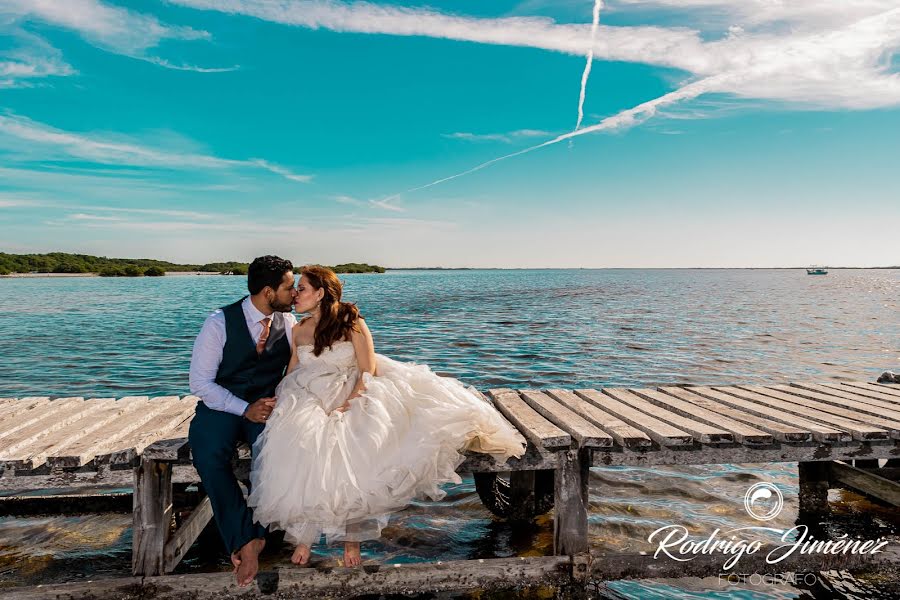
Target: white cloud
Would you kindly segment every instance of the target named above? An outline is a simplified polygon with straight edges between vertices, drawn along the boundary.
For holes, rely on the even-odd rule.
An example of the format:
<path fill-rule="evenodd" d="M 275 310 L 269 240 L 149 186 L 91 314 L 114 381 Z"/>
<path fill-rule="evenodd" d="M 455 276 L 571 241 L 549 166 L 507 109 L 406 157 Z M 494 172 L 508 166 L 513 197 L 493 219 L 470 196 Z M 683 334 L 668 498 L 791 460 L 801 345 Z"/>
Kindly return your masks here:
<path fill-rule="evenodd" d="M 77 32 L 88 41 L 98 46 L 123 54 L 139 54 L 158 45 L 163 39 L 197 40 L 210 38 L 209 33 L 187 27 L 166 25 L 152 16 L 105 4 L 96 0 L 66 0 L 62 2 L 55 0 L 1 0 L 0 5 L 0 15 L 25 19 L 32 19 Z"/>
<path fill-rule="evenodd" d="M 374 207 L 384 210 L 395 212 L 405 212 L 404 208 L 395 204 L 391 202 L 391 198 L 387 198 L 388 199 L 369 200 L 369 204 Z"/>
<path fill-rule="evenodd" d="M 208 32 L 187 27 L 162 23 L 154 16 L 103 3 L 97 0 L 0 0 L 0 27 L 12 31 L 13 35 L 25 33 L 19 25 L 22 21 L 37 21 L 75 32 L 92 45 L 108 51 L 153 63 L 165 68 L 206 73 L 232 71 L 238 67 L 209 68 L 177 63 L 148 54 L 165 40 L 208 40 L 212 37 Z"/>
<path fill-rule="evenodd" d="M 285 168 L 261 159 L 240 160 L 219 158 L 211 155 L 150 147 L 131 141 L 121 141 L 60 130 L 17 115 L 0 116 L 0 151 L 6 150 L 7 156 L 20 160 L 39 159 L 44 160 L 84 160 L 100 164 L 125 165 L 171 169 L 226 169 L 249 168 L 263 169 L 295 182 L 309 182 L 312 175 L 296 174 Z"/>
<path fill-rule="evenodd" d="M 67 76 L 77 74 L 76 70 L 65 62 L 60 51 L 38 36 L 22 31 L 15 31 L 8 35 L 10 48 L 0 51 L 0 87 L 20 87 L 30 85 L 33 80 L 53 76 Z M 0 34 L 4 28 L 0 24 Z"/>
<path fill-rule="evenodd" d="M 495 142 L 512 143 L 518 140 L 539 137 L 546 137 L 552 134 L 551 132 L 533 129 L 522 129 L 504 133 L 497 133 L 479 134 L 468 132 L 457 132 L 441 135 L 446 138 L 474 142 Z"/>
<path fill-rule="evenodd" d="M 693 20 L 699 23 L 711 12 L 735 25 L 747 24 L 753 31 L 735 27 L 716 40 L 705 41 L 696 27 L 600 26 L 594 48 L 595 59 L 632 62 L 682 69 L 697 79 L 729 74 L 717 80 L 716 91 L 743 97 L 797 103 L 805 106 L 860 109 L 900 105 L 900 85 L 896 74 L 888 71 L 887 58 L 900 47 L 900 11 L 895 0 L 857 0 L 851 3 L 822 0 L 651 0 L 650 5 L 689 10 Z M 266 2 L 247 0 L 169 0 L 183 6 L 247 16 L 287 25 L 314 29 L 403 36 L 422 36 L 490 44 L 531 47 L 583 56 L 590 40 L 590 24 L 562 24 L 540 17 L 478 18 L 442 13 L 430 9 L 378 5 L 370 3 L 305 0 Z M 620 11 L 645 9 L 634 0 L 621 0 L 609 6 Z"/>

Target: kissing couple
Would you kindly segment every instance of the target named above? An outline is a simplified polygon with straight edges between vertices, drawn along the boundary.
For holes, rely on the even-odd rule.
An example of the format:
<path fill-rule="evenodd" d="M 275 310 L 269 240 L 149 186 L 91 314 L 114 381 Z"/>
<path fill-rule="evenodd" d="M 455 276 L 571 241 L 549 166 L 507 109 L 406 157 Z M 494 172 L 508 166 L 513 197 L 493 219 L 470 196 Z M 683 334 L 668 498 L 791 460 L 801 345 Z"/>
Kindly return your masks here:
<path fill-rule="evenodd" d="M 342 301 L 342 284 L 333 271 L 321 266 L 302 266 L 297 284 L 291 262 L 272 255 L 255 259 L 248 268 L 248 296 L 210 314 L 194 343 L 190 372 L 190 391 L 200 398 L 189 432 L 193 461 L 212 506 L 214 518 L 234 565 L 237 584 L 247 586 L 255 579 L 267 528 L 285 531 L 285 539 L 296 546 L 291 561 L 301 566 L 309 561 L 311 547 L 324 535 L 327 543 L 344 543 L 343 565 L 350 567 L 361 565 L 360 542 L 379 538 L 392 513 L 402 510 L 416 497 L 443 498 L 441 484 L 461 481 L 456 472 L 466 450 L 490 454 L 500 461 L 524 454 L 525 440 L 486 400 L 455 379 L 438 376 L 425 365 L 399 362 L 375 353 L 372 334 L 355 304 Z M 245 498 L 233 471 L 232 459 L 239 442 L 252 444 L 249 496 Z M 298 321 L 292 311 L 307 315 Z"/>

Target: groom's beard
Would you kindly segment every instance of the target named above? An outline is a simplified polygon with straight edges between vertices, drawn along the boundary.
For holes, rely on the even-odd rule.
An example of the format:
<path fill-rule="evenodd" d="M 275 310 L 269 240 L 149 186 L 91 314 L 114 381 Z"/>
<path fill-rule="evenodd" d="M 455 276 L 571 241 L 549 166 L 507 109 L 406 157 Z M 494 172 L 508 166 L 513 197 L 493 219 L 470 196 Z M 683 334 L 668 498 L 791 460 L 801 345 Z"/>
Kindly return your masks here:
<path fill-rule="evenodd" d="M 280 312 L 291 312 L 294 304 L 289 303 L 281 304 L 277 300 L 270 303 L 271 308 L 275 311 Z"/>

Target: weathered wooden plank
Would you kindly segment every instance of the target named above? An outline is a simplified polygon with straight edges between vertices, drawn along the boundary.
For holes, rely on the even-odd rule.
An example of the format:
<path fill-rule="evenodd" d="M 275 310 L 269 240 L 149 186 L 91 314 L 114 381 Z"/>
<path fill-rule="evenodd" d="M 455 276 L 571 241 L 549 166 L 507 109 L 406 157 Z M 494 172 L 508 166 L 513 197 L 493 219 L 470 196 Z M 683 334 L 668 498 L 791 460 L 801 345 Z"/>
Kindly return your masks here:
<path fill-rule="evenodd" d="M 6 407 L 14 405 L 18 400 L 18 398 L 5 397 L 0 399 L 0 412 Z"/>
<path fill-rule="evenodd" d="M 749 402 L 748 404 L 755 407 L 766 407 L 773 410 L 769 411 L 769 416 L 810 429 L 814 434 L 814 438 L 834 442 L 858 439 L 843 427 L 839 427 L 830 422 L 823 422 L 819 417 L 821 413 L 790 402 L 786 402 L 772 397 L 737 387 L 726 387 L 711 388 L 715 390 Z M 750 410 L 745 404 L 742 408 Z M 820 436 L 816 434 L 824 434 Z"/>
<path fill-rule="evenodd" d="M 862 470 L 839 461 L 829 463 L 831 471 L 831 479 L 854 490 L 878 499 L 894 506 L 900 506 L 900 483 L 881 477 L 873 472 Z"/>
<path fill-rule="evenodd" d="M 43 418 L 36 419 L 31 424 L 5 436 L 0 451 L 0 461 L 14 459 L 19 449 L 32 443 L 36 440 L 64 427 L 86 415 L 102 408 L 102 403 L 95 401 L 86 401 L 82 398 L 71 398 L 64 400 L 62 407 L 54 410 L 53 402 L 47 405 L 48 409 Z"/>
<path fill-rule="evenodd" d="M 190 421 L 194 415 L 195 407 L 195 402 L 185 402 L 177 397 L 159 397 L 151 399 L 151 403 L 156 402 L 165 403 L 165 409 L 156 414 L 117 443 L 118 449 L 110 450 L 108 455 L 99 455 L 95 460 L 108 461 L 112 464 L 125 464 L 130 463 L 150 445 L 159 440 L 165 439 L 186 422 Z"/>
<path fill-rule="evenodd" d="M 121 600 L 185 600 L 231 600 L 239 598 L 291 598 L 296 599 L 405 596 L 415 592 L 419 594 L 472 591 L 478 593 L 507 589 L 511 586 L 555 586 L 570 583 L 571 558 L 567 556 L 538 556 L 420 563 L 367 564 L 360 568 L 335 567 L 327 561 L 307 568 L 298 568 L 290 564 L 278 565 L 275 570 L 261 571 L 256 585 L 239 589 L 231 572 L 201 573 L 152 577 L 121 578 L 84 582 L 13 588 L 9 591 L 0 591 L 0 598 L 22 600 L 98 600 L 102 598 Z"/>
<path fill-rule="evenodd" d="M 741 445 L 708 445 L 699 450 L 689 447 L 678 446 L 654 448 L 649 450 L 625 450 L 618 446 L 608 449 L 594 449 L 593 466 L 636 466 L 647 467 L 661 465 L 737 464 L 771 462 L 813 462 L 827 460 L 887 459 L 900 457 L 900 440 L 861 442 L 851 440 L 840 444 L 821 442 L 793 443 L 789 444 L 777 442 L 769 446 L 752 447 Z"/>
<path fill-rule="evenodd" d="M 523 401 L 515 391 L 504 388 L 489 390 L 488 394 L 500 412 L 530 441 L 535 445 L 550 450 L 568 448 L 572 442 L 570 435 L 543 417 Z"/>
<path fill-rule="evenodd" d="M 545 418 L 571 435 L 580 447 L 593 448 L 611 446 L 613 438 L 580 416 L 549 396 L 536 390 L 521 390 L 519 393 L 521 398 L 536 411 Z"/>
<path fill-rule="evenodd" d="M 167 435 L 167 436 L 171 438 L 188 437 L 190 424 L 193 414 L 189 412 L 191 407 L 195 408 L 197 403 L 200 399 L 195 396 L 186 396 L 181 400 L 181 404 L 186 407 L 191 417 L 183 421 L 171 430 Z"/>
<path fill-rule="evenodd" d="M 705 444 L 726 443 L 734 443 L 734 436 L 730 432 L 682 416 L 660 408 L 645 400 L 630 389 L 607 388 L 603 390 L 607 395 L 627 404 L 633 408 L 652 416 L 657 419 L 688 433 L 695 439 Z"/>
<path fill-rule="evenodd" d="M 626 423 L 644 432 L 653 440 L 663 446 L 681 446 L 693 444 L 693 439 L 690 434 L 656 418 L 642 412 L 610 395 L 592 389 L 574 390 L 578 396 L 601 409 L 615 416 Z"/>
<path fill-rule="evenodd" d="M 86 402 L 95 402 L 100 405 L 96 410 L 90 411 L 67 425 L 39 438 L 0 459 L 0 468 L 32 469 L 41 466 L 56 449 L 69 443 L 83 439 L 88 436 L 92 436 L 95 431 L 107 423 L 114 420 L 126 409 L 126 405 L 118 406 L 114 398 L 92 398 Z"/>
<path fill-rule="evenodd" d="M 604 393 L 639 410 L 690 434 L 695 439 L 705 444 L 728 443 L 734 443 L 734 437 L 732 433 L 696 420 L 690 419 L 656 406 L 642 398 L 631 389 L 605 388 Z"/>
<path fill-rule="evenodd" d="M 121 448 L 121 443 L 137 428 L 165 409 L 166 402 L 152 402 L 148 396 L 132 396 L 116 400 L 125 409 L 117 417 L 107 422 L 89 436 L 72 440 L 68 443 L 57 447 L 47 459 L 47 464 L 53 467 L 79 467 L 88 464 L 99 455 L 108 455 L 113 451 Z"/>
<path fill-rule="evenodd" d="M 504 463 L 498 463 L 492 456 L 480 453 L 465 453 L 466 459 L 457 469 L 458 473 L 475 472 L 495 472 L 555 469 L 558 463 L 557 452 L 538 448 L 533 444 L 529 444 L 526 449 L 525 455 L 520 458 L 510 458 Z"/>
<path fill-rule="evenodd" d="M 162 575 L 165 571 L 164 549 L 169 536 L 169 528 L 173 510 L 172 499 L 172 463 L 143 459 L 134 472 L 133 548 L 132 575 Z"/>
<path fill-rule="evenodd" d="M 701 386 L 687 388 L 692 392 L 755 415 L 808 431 L 812 434 L 813 439 L 825 442 L 834 443 L 851 440 L 852 436 L 848 433 L 799 416 L 782 410 L 779 404 L 771 398 L 736 388 L 724 387 L 718 387 L 714 388 Z M 666 393 L 671 393 L 672 388 L 665 388 Z"/>
<path fill-rule="evenodd" d="M 192 545 L 212 518 L 213 513 L 209 496 L 205 496 L 166 544 L 164 550 L 165 573 L 169 573 L 174 570 Z"/>
<path fill-rule="evenodd" d="M 727 399 L 733 399 L 733 397 L 715 391 L 709 388 L 692 388 L 668 387 L 657 388 L 662 392 L 674 397 L 746 424 L 752 427 L 771 434 L 775 440 L 792 443 L 805 442 L 813 439 L 812 432 L 747 411 L 743 410 L 727 403 Z M 726 402 L 721 401 L 722 396 L 726 398 Z M 704 391 L 700 394 L 694 389 Z"/>
<path fill-rule="evenodd" d="M 792 406 L 788 410 L 804 416 L 839 428 L 850 433 L 855 439 L 864 440 L 878 440 L 892 437 L 891 432 L 886 428 L 875 427 L 854 419 L 847 411 L 839 409 L 827 404 L 803 398 L 796 394 L 761 386 L 738 386 L 739 388 L 782 401 Z"/>
<path fill-rule="evenodd" d="M 120 488 L 131 488 L 134 484 L 134 468 L 130 467 L 112 469 L 104 466 L 97 470 L 68 470 L 64 471 L 44 469 L 36 471 L 7 471 L 0 478 L 0 491 L 46 490 L 57 489 L 111 487 Z M 201 480 L 192 465 L 173 464 L 174 470 L 173 483 L 195 483 Z"/>
<path fill-rule="evenodd" d="M 647 447 L 651 445 L 651 440 L 645 433 L 623 421 L 614 415 L 605 411 L 581 398 L 569 390 L 551 389 L 546 392 L 559 402 L 609 434 L 619 445 L 629 448 Z"/>
<path fill-rule="evenodd" d="M 896 396 L 884 393 L 876 389 L 871 389 L 865 386 L 856 387 L 839 384 L 824 383 L 817 387 L 854 394 L 859 397 L 865 398 L 867 403 L 887 408 L 895 411 L 900 410 L 900 396 Z M 800 384 L 799 387 L 804 387 L 811 384 Z"/>
<path fill-rule="evenodd" d="M 790 385 L 778 385 L 768 387 L 768 389 L 781 391 L 790 396 L 798 396 L 818 404 L 823 410 L 827 409 L 831 413 L 851 420 L 880 426 L 890 430 L 895 430 L 900 427 L 900 411 L 881 409 L 876 412 L 871 412 L 873 407 L 867 403 L 856 399 L 833 395 L 829 392 L 810 390 L 803 387 Z"/>
<path fill-rule="evenodd" d="M 742 422 L 728 417 L 720 412 L 715 412 L 656 390 L 648 389 L 631 389 L 632 392 L 644 399 L 664 409 L 695 421 L 699 421 L 732 433 L 735 442 L 751 445 L 758 445 L 771 444 L 774 440 L 772 435 L 761 430 L 749 426 Z"/>
<path fill-rule="evenodd" d="M 862 415 L 870 415 L 882 417 L 896 421 L 900 419 L 900 402 L 894 404 L 882 401 L 872 397 L 866 396 L 867 392 L 863 391 L 857 392 L 842 386 L 835 387 L 822 385 L 801 383 L 790 383 L 792 389 L 802 390 L 802 392 L 818 394 L 818 396 L 806 396 L 829 403 L 850 408 L 861 413 L 860 418 L 867 418 Z"/>
<path fill-rule="evenodd" d="M 865 389 L 873 389 L 883 393 L 889 394 L 893 396 L 900 396 L 900 387 L 896 384 L 884 384 L 865 382 L 843 382 L 843 384 L 853 387 L 861 387 Z"/>
<path fill-rule="evenodd" d="M 38 420 L 44 418 L 48 413 L 61 408 L 70 400 L 65 398 L 52 402 L 49 397 L 26 397 L 19 400 L 18 406 L 8 408 L 4 415 L 0 420 L 0 439 L 34 423 Z M 45 406 L 48 407 L 43 410 L 37 410 Z"/>

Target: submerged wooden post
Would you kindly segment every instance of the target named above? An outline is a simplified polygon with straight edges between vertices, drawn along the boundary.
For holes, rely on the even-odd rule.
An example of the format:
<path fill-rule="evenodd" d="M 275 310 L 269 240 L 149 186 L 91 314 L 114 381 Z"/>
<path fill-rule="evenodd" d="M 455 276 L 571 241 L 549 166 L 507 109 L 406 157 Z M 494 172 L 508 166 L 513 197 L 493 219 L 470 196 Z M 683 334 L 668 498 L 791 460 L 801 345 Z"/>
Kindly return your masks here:
<path fill-rule="evenodd" d="M 527 470 L 525 471 L 511 471 L 510 476 L 509 520 L 514 521 L 531 521 L 536 515 L 536 510 L 535 470 Z"/>
<path fill-rule="evenodd" d="M 574 555 L 589 552 L 587 529 L 588 481 L 591 458 L 590 450 L 585 448 L 573 448 L 559 453 L 559 465 L 556 473 L 555 486 L 554 539 L 554 555 Z"/>
<path fill-rule="evenodd" d="M 144 458 L 134 472 L 133 537 L 133 550 L 132 569 L 134 575 L 161 575 L 165 573 L 165 551 L 173 509 L 172 463 Z"/>
<path fill-rule="evenodd" d="M 817 523 L 820 518 L 829 512 L 828 497 L 828 491 L 830 483 L 830 469 L 828 461 L 798 462 L 799 482 L 799 508 L 798 521 Z"/>

